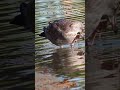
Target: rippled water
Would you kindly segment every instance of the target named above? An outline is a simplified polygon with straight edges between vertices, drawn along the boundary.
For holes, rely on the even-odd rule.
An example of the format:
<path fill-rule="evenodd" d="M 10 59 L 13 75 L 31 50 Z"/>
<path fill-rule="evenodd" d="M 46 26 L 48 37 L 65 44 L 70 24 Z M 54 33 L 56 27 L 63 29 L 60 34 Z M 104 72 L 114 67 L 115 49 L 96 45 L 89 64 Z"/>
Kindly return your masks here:
<path fill-rule="evenodd" d="M 72 1 L 63 0 L 63 2 L 59 0 L 57 1 L 51 0 L 36 0 L 36 23 L 35 21 L 36 29 L 35 38 L 36 50 L 35 55 L 36 53 L 35 65 L 36 63 L 36 73 L 42 73 L 44 76 L 47 72 L 53 75 L 58 78 L 57 79 L 61 81 L 65 79 L 66 77 L 69 81 L 73 81 L 77 82 L 78 86 L 71 89 L 72 90 L 80 90 L 80 88 L 84 88 L 85 82 L 85 73 L 84 68 L 85 64 L 83 52 L 84 50 L 84 41 L 77 43 L 75 47 L 71 49 L 69 46 L 65 46 L 62 48 L 60 48 L 52 44 L 47 40 L 43 38 L 38 36 L 38 35 L 42 30 L 43 26 L 47 25 L 48 21 L 62 18 L 64 17 L 69 18 L 74 20 L 78 20 L 84 22 L 84 0 L 70 0 Z M 23 88 L 25 87 L 30 90 L 34 89 L 34 83 L 33 79 L 34 75 L 34 64 L 33 66 L 34 60 L 34 34 L 31 32 L 27 31 L 22 27 L 15 25 L 9 24 L 9 21 L 15 16 L 19 14 L 19 6 L 22 1 L 20 0 L 15 1 L 13 0 L 12 1 L 8 0 L 1 0 L 0 3 L 0 89 L 3 90 L 10 89 Z M 86 67 L 87 76 L 86 81 L 89 81 L 86 84 L 88 88 L 88 90 L 96 90 L 99 88 L 106 88 L 110 90 L 119 90 L 120 88 L 120 64 L 120 57 L 120 47 L 119 49 L 120 43 L 120 29 L 117 35 L 114 35 L 112 31 L 110 30 L 111 31 L 103 32 L 102 37 L 102 43 L 100 40 L 96 39 L 96 45 L 95 45 L 91 48 L 88 51 L 86 59 L 87 60 Z M 78 12 L 63 14 L 64 11 L 63 6 L 71 6 L 73 11 L 77 11 Z M 52 5 L 48 7 L 55 6 L 58 8 L 51 11 L 50 10 L 45 8 L 47 8 L 47 4 Z M 49 15 L 45 13 L 49 11 L 51 12 L 56 11 L 54 12 L 59 11 L 57 16 L 57 14 Z M 118 16 L 118 24 L 120 20 Z M 42 9 L 42 15 L 40 12 Z M 106 84 L 102 83 L 105 82 Z M 45 3 L 48 2 L 49 1 L 49 3 Z M 120 26 L 119 23 L 118 26 Z M 38 85 L 40 85 L 39 82 Z M 88 68 L 91 67 L 93 68 Z"/>
<path fill-rule="evenodd" d="M 36 56 L 35 60 L 36 68 L 36 72 L 44 73 L 45 76 L 46 74 L 47 73 L 54 74 L 57 79 L 61 78 L 65 79 L 66 76 L 69 80 L 72 80 L 78 83 L 77 87 L 71 88 L 71 90 L 80 90 L 80 88 L 83 88 L 84 88 L 85 84 L 84 76 L 85 78 L 85 59 L 84 54 L 85 48 L 84 41 L 77 42 L 74 48 L 70 48 L 70 46 L 68 45 L 64 45 L 63 48 L 61 48 L 52 44 L 49 40 L 43 38 L 38 36 L 38 34 L 42 32 L 42 28 L 45 26 L 47 26 L 49 21 L 51 21 L 59 19 L 64 18 L 81 21 L 82 22 L 84 23 L 85 22 L 84 18 L 85 10 L 85 4 L 84 0 L 36 0 L 35 3 L 35 25 L 36 29 L 35 40 L 35 46 L 36 50 L 35 54 Z M 36 89 L 38 88 L 41 90 L 42 90 L 42 86 L 40 89 L 39 85 L 40 86 L 39 84 L 36 88 Z M 47 88 L 49 90 L 50 87 Z M 45 86 L 47 87 L 47 85 Z M 57 89 L 59 90 L 59 88 Z M 84 89 L 81 89 L 82 90 Z"/>
<path fill-rule="evenodd" d="M 24 28 L 16 25 L 13 25 L 9 23 L 15 16 L 19 14 L 19 9 L 20 3 L 24 0 L 16 0 L 18 1 L 10 0 L 12 1 L 6 0 L 0 0 L 0 88 L 1 90 L 5 90 L 19 88 L 33 89 L 34 87 L 34 78 L 33 80 L 34 74 L 34 34 L 31 32 L 26 31 Z"/>
<path fill-rule="evenodd" d="M 120 18 L 118 14 L 117 19 L 117 21 L 118 33 L 116 34 L 115 35 L 111 28 L 103 32 L 101 38 L 99 38 L 97 37 L 95 41 L 95 45 L 91 46 L 92 47 L 87 48 L 86 57 L 86 87 L 87 85 L 86 89 L 91 90 L 102 90 L 100 89 L 109 90 L 120 90 L 120 46 Z"/>

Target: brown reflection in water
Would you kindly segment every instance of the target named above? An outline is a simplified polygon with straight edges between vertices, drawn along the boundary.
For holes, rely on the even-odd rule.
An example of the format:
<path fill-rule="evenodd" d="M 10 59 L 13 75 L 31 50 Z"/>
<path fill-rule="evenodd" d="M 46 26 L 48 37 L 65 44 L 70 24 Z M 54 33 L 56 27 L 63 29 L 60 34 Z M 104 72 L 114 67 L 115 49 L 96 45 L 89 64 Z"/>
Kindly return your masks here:
<path fill-rule="evenodd" d="M 116 47 L 116 49 L 114 46 L 106 45 L 107 47 L 104 46 L 104 45 L 101 47 L 97 46 L 99 45 L 97 44 L 93 46 L 92 45 L 89 49 L 89 53 L 86 56 L 86 90 L 102 90 L 100 89 L 107 90 L 118 90 L 120 84 L 119 83 L 119 73 L 118 69 L 119 71 L 118 65 L 119 57 L 120 53 L 119 52 L 120 48 Z"/>
<path fill-rule="evenodd" d="M 82 49 L 73 49 L 69 48 L 63 49 L 65 48 L 58 48 L 60 49 L 56 49 L 52 56 L 53 60 L 51 66 L 52 69 L 53 67 L 54 71 L 59 72 L 61 72 L 58 70 L 62 70 L 62 73 L 68 73 L 69 72 L 70 73 L 75 71 L 73 70 L 79 70 L 83 68 L 84 68 L 84 64 L 83 66 L 78 66 L 85 63 L 84 52 Z"/>
<path fill-rule="evenodd" d="M 36 71 L 46 71 L 51 72 L 55 71 L 53 72 L 57 74 L 61 74 L 63 75 L 77 71 L 84 70 L 85 59 L 84 54 L 84 49 L 80 49 L 74 48 L 70 49 L 72 48 L 57 48 L 59 49 L 55 49 L 51 55 L 50 57 L 44 59 L 47 61 L 48 59 L 53 61 L 50 62 L 52 63 L 47 63 L 47 62 L 40 64 L 39 64 L 35 66 L 39 69 Z"/>
<path fill-rule="evenodd" d="M 117 60 L 106 60 L 108 61 L 103 61 L 103 63 L 101 65 L 101 69 L 109 70 L 113 70 L 117 68 L 118 68 L 118 64 Z"/>
<path fill-rule="evenodd" d="M 80 70 L 83 70 L 83 76 L 84 74 L 84 66 L 85 68 L 84 63 L 85 65 L 84 49 L 72 48 L 73 49 L 69 48 L 59 48 L 54 50 L 50 57 L 44 59 L 43 61 L 52 60 L 49 64 L 49 62 L 46 62 L 41 64 L 37 64 L 36 66 L 35 79 L 35 83 L 36 81 L 35 86 L 36 90 L 39 88 L 41 89 L 39 90 L 43 90 L 46 87 L 47 90 L 53 90 L 51 89 L 58 90 L 64 90 L 63 88 L 67 86 L 63 86 L 66 84 L 62 84 L 64 85 L 56 88 L 54 85 L 53 87 L 53 83 L 58 83 L 61 81 L 57 79 L 59 78 L 55 76 L 57 75 L 55 74 L 60 75 L 67 76 L 67 74 L 70 74 L 76 72 L 80 72 Z M 76 77 L 76 76 L 71 76 L 72 78 Z M 79 75 L 77 75 L 78 78 Z M 69 86 L 68 84 L 67 87 Z M 71 88 L 66 88 L 69 89 Z"/>

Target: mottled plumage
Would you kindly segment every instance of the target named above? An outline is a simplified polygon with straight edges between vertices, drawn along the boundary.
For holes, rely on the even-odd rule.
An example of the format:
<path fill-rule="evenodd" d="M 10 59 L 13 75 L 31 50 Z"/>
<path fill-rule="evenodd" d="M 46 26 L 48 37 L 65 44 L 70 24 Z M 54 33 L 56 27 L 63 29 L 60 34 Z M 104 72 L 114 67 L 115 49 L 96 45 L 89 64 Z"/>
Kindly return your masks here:
<path fill-rule="evenodd" d="M 79 34 L 80 36 L 79 38 L 84 38 L 84 24 L 82 22 L 69 20 L 65 19 L 59 19 L 61 20 L 56 20 L 53 22 L 49 22 L 49 25 L 46 27 L 44 27 L 44 32 L 39 35 L 41 36 L 45 35 L 46 38 L 50 40 L 53 44 L 60 46 L 61 45 L 68 44 L 72 44 L 75 42 L 73 42 L 75 38 L 77 39 L 75 40 L 79 39 L 75 37 Z"/>

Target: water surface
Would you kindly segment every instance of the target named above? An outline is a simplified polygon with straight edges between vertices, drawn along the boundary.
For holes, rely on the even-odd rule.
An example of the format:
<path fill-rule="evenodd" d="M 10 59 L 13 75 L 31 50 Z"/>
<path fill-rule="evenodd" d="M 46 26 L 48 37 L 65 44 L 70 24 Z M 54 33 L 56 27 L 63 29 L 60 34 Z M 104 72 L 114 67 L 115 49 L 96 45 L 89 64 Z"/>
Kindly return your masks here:
<path fill-rule="evenodd" d="M 9 23 L 14 17 L 20 13 L 19 10 L 20 3 L 25 0 L 5 0 L 0 0 L 0 89 L 3 90 L 13 89 L 20 88 L 26 89 L 33 90 L 34 86 L 34 50 L 34 35 L 32 32 L 28 32 L 30 31 L 24 29 L 24 27 L 16 26 L 18 25 L 13 25 Z"/>
<path fill-rule="evenodd" d="M 77 20 L 83 22 L 84 24 L 84 16 L 85 10 L 84 4 L 85 4 L 84 0 L 44 0 L 36 0 L 35 3 L 35 24 L 36 31 L 35 36 L 35 47 L 36 51 L 35 53 L 36 75 L 38 72 L 45 75 L 49 73 L 56 77 L 56 79 L 62 81 L 67 78 L 68 80 L 75 81 L 77 84 L 77 86 L 70 89 L 73 90 L 84 90 L 85 82 L 85 78 L 84 80 L 85 74 L 85 59 L 84 54 L 85 48 L 84 41 L 79 41 L 81 42 L 76 43 L 74 48 L 71 48 L 70 45 L 64 45 L 62 49 L 58 46 L 53 45 L 50 41 L 42 37 L 39 37 L 38 34 L 42 32 L 42 28 L 45 26 L 47 26 L 49 21 L 65 18 L 73 20 Z M 40 88 L 38 89 L 41 90 L 42 90 L 43 87 L 38 87 L 42 85 L 38 84 L 37 85 L 38 81 L 37 80 L 36 84 L 36 89 Z M 45 87 L 49 90 L 50 87 L 47 87 L 47 84 Z M 37 74 L 36 77 L 38 79 L 39 76 Z M 59 90 L 59 88 L 55 89 L 58 90 Z"/>

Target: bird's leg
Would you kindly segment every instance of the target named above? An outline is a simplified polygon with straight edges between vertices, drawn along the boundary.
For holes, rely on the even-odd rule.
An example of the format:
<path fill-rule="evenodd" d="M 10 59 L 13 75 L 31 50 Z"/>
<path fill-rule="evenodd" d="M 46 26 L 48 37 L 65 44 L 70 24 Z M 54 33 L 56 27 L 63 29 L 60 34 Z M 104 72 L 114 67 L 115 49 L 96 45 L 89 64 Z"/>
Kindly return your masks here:
<path fill-rule="evenodd" d="M 98 31 L 99 35 L 99 41 L 101 38 L 101 34 L 100 30 Z"/>
<path fill-rule="evenodd" d="M 70 46 L 72 49 L 74 45 L 74 43 L 71 43 Z"/>
<path fill-rule="evenodd" d="M 114 14 L 113 19 L 113 30 L 116 35 L 118 32 L 118 30 L 116 24 L 117 20 L 116 22 L 116 16 Z"/>
<path fill-rule="evenodd" d="M 115 23 L 115 17 L 113 15 L 112 20 L 112 28 L 114 31 Z"/>
<path fill-rule="evenodd" d="M 91 45 L 95 44 L 94 43 L 95 37 L 96 37 L 96 33 L 95 33 L 93 38 L 92 41 Z"/>
<path fill-rule="evenodd" d="M 117 23 L 116 19 L 115 14 L 111 19 L 111 21 L 109 17 L 109 20 L 112 27 L 112 29 L 116 35 L 118 31 L 116 25 L 116 21 Z"/>

